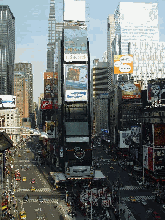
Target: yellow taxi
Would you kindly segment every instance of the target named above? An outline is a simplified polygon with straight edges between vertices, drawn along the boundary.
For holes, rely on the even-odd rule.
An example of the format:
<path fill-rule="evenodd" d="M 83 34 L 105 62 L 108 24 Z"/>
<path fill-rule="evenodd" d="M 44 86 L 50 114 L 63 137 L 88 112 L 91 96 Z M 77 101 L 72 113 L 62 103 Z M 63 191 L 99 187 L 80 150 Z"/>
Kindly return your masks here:
<path fill-rule="evenodd" d="M 20 153 L 19 155 L 18 153 L 18 157 L 21 157 Z"/>
<path fill-rule="evenodd" d="M 31 190 L 32 192 L 36 190 L 35 189 L 32 185 Z"/>
<path fill-rule="evenodd" d="M 22 181 L 25 182 L 26 182 L 26 177 L 23 177 Z"/>
<path fill-rule="evenodd" d="M 27 150 L 27 153 L 30 153 L 30 150 Z"/>
<path fill-rule="evenodd" d="M 19 214 L 20 219 L 22 219 L 26 220 L 26 213 L 23 209 Z"/>
<path fill-rule="evenodd" d="M 136 201 L 135 197 L 131 196 L 130 197 L 130 201 L 132 202 L 136 202 Z"/>

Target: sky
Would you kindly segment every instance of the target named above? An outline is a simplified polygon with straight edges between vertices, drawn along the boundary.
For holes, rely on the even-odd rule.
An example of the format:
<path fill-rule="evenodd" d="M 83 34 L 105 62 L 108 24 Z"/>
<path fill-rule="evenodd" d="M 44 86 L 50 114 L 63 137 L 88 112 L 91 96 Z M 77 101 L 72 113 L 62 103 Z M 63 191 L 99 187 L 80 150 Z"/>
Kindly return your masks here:
<path fill-rule="evenodd" d="M 0 0 L 0 5 L 8 5 L 10 8 L 15 18 L 15 40 L 16 44 L 15 51 L 15 63 L 22 62 L 28 62 L 32 63 L 33 83 L 33 93 L 34 101 L 38 103 L 38 97 L 41 95 L 39 94 L 44 92 L 44 85 L 43 74 L 46 70 L 47 66 L 46 62 L 47 58 L 48 21 L 50 6 L 50 0 Z M 90 43 L 90 49 L 91 69 L 93 59 L 98 59 L 102 60 L 103 53 L 107 50 L 107 18 L 109 14 L 113 14 L 117 7 L 119 2 L 147 2 L 158 3 L 159 26 L 160 36 L 160 41 L 165 42 L 165 0 L 145 0 L 141 1 L 137 0 L 123 0 L 119 1 L 115 0 L 86 0 L 86 9 L 88 32 L 88 39 Z M 61 10 L 56 9 L 56 18 L 60 18 L 62 15 Z M 56 6 L 60 8 L 62 0 L 55 0 Z"/>

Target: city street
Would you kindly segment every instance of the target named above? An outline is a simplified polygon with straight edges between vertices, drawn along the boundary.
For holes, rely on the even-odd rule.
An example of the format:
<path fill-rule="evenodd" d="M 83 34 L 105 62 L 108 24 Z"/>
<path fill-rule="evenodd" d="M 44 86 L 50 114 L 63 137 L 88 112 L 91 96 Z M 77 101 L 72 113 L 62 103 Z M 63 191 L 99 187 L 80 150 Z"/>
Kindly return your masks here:
<path fill-rule="evenodd" d="M 101 167 L 101 170 L 106 177 L 107 177 L 110 184 L 111 189 L 119 195 L 117 184 L 118 179 L 119 177 L 120 187 L 120 205 L 119 209 L 126 210 L 124 215 L 125 217 L 124 219 L 128 217 L 128 213 L 130 216 L 129 220 L 130 219 L 151 219 L 152 217 L 152 210 L 158 212 L 162 220 L 165 216 L 165 211 L 162 207 L 162 204 L 158 204 L 158 203 L 154 201 L 155 197 L 155 195 L 152 191 L 154 190 L 150 189 L 146 189 L 142 186 L 138 186 L 140 185 L 138 183 L 128 171 L 123 169 L 119 166 L 118 161 L 113 161 L 113 159 L 110 155 L 106 154 L 102 148 L 103 147 L 96 147 L 96 150 L 93 151 L 93 157 L 96 158 L 100 158 L 99 162 Z M 131 202 L 130 200 L 130 196 L 133 196 L 136 200 L 136 202 Z M 143 205 L 141 201 L 143 200 L 146 201 L 148 205 Z M 115 206 L 118 210 L 118 204 L 117 206 L 115 202 Z M 152 209 L 151 212 L 147 210 Z"/>

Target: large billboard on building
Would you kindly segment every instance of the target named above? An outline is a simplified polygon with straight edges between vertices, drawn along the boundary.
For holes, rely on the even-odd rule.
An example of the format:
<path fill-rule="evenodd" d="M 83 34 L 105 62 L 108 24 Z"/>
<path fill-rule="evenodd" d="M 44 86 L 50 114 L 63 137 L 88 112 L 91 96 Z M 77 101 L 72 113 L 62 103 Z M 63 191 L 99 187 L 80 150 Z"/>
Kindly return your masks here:
<path fill-rule="evenodd" d="M 154 101 L 158 103 L 159 103 L 160 100 L 165 100 L 165 79 L 159 79 L 157 80 L 151 80 L 148 82 L 148 86 L 147 93 L 148 93 L 147 97 L 148 101 L 154 102 Z"/>
<path fill-rule="evenodd" d="M 120 131 L 120 148 L 129 148 L 129 146 L 131 142 L 131 130 L 127 130 L 129 131 Z"/>
<path fill-rule="evenodd" d="M 119 87 L 122 89 L 122 99 L 136 99 L 141 98 L 141 88 L 140 84 L 134 84 L 129 82 L 129 83 L 124 84 Z"/>
<path fill-rule="evenodd" d="M 55 138 L 55 122 L 51 121 L 46 121 L 45 124 L 45 131 L 47 134 L 49 139 L 50 138 Z"/>
<path fill-rule="evenodd" d="M 65 101 L 69 101 L 67 102 L 74 101 L 87 101 L 87 97 L 88 81 L 88 65 L 86 64 L 64 64 L 64 79 L 65 97 Z"/>
<path fill-rule="evenodd" d="M 53 103 L 52 100 L 42 100 L 41 103 L 41 109 L 44 110 L 49 109 L 53 109 Z M 55 108 L 56 110 L 58 107 L 58 101 L 57 100 L 55 101 L 54 99 L 55 105 L 54 109 Z"/>
<path fill-rule="evenodd" d="M 72 0 L 64 0 L 64 21 L 83 21 L 84 23 L 85 19 L 85 0 L 78 0 L 80 1 Z"/>
<path fill-rule="evenodd" d="M 163 147 L 165 147 L 165 124 L 154 124 L 154 146 Z"/>
<path fill-rule="evenodd" d="M 54 98 L 58 98 L 58 73 L 56 72 L 57 73 L 49 72 L 44 72 L 44 96 L 45 100 L 47 98 L 52 98 L 53 96 L 53 90 L 54 92 Z M 53 80 L 53 76 L 54 74 L 54 78 Z"/>
<path fill-rule="evenodd" d="M 10 95 L 0 95 L 0 108 L 15 108 L 16 106 L 16 96 Z"/>
<path fill-rule="evenodd" d="M 114 55 L 114 74 L 122 74 L 133 73 L 133 55 Z"/>
<path fill-rule="evenodd" d="M 131 126 L 131 138 L 133 142 L 139 144 L 140 143 L 141 131 L 141 127 L 139 126 Z"/>
<path fill-rule="evenodd" d="M 77 61 L 88 61 L 88 56 L 87 39 L 87 27 L 85 26 L 80 26 L 82 27 L 77 27 L 70 29 L 64 29 L 64 61 L 68 62 Z"/>
<path fill-rule="evenodd" d="M 152 128 L 152 124 L 143 124 L 142 127 L 142 144 L 144 145 L 148 145 L 153 143 L 153 135 Z"/>

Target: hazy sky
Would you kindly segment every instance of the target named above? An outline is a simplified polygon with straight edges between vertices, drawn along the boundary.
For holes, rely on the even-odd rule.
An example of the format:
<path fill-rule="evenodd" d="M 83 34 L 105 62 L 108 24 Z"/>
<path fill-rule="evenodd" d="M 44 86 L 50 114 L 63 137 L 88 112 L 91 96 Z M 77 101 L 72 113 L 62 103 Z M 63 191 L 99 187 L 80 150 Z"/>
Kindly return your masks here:
<path fill-rule="evenodd" d="M 9 5 L 10 8 L 15 18 L 15 24 L 16 30 L 15 37 L 16 45 L 15 62 L 28 62 L 32 63 L 32 69 L 34 77 L 33 84 L 34 89 L 33 91 L 34 101 L 38 102 L 38 98 L 40 94 L 44 92 L 44 87 L 43 74 L 46 70 L 47 48 L 48 22 L 49 11 L 50 7 L 50 0 L 0 0 L 0 5 Z M 107 18 L 109 14 L 113 14 L 117 6 L 120 1 L 112 0 L 86 0 L 87 7 L 87 13 L 89 17 L 87 24 L 88 24 L 88 37 L 90 44 L 91 64 L 93 59 L 98 58 L 102 60 L 103 53 L 107 50 Z M 142 1 L 136 0 L 129 1 L 121 0 L 121 2 L 149 2 L 158 3 L 159 15 L 159 19 L 160 41 L 165 41 L 165 0 L 146 0 Z M 55 0 L 56 3 L 61 5 L 62 0 Z M 61 15 L 61 10 L 56 10 L 56 18 L 57 14 Z"/>

